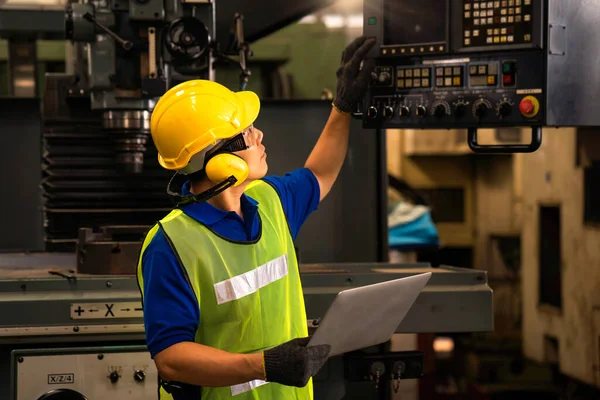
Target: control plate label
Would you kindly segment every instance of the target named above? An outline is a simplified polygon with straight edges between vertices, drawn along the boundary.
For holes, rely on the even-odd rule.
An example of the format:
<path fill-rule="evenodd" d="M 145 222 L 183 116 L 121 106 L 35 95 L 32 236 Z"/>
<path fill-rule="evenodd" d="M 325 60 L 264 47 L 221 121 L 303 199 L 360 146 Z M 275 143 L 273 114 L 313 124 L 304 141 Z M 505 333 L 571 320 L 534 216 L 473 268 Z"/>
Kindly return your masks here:
<path fill-rule="evenodd" d="M 538 88 L 539 89 L 520 89 L 515 92 L 519 95 L 524 94 L 540 94 L 542 93 L 542 89 Z"/>
<path fill-rule="evenodd" d="M 72 303 L 70 306 L 70 315 L 71 319 L 104 319 L 127 318 L 143 318 L 143 309 L 140 302 L 118 302 L 114 303 Z"/>
<path fill-rule="evenodd" d="M 73 384 L 75 381 L 74 375 L 73 373 L 70 373 L 66 374 L 49 374 L 48 377 L 48 384 Z"/>

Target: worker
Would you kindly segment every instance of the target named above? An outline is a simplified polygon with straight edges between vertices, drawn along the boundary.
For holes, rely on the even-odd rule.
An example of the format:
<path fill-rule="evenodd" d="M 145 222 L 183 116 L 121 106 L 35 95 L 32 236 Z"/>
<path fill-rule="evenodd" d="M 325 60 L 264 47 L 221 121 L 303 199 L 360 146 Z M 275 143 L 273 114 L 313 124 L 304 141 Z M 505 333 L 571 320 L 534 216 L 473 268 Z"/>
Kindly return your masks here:
<path fill-rule="evenodd" d="M 267 176 L 267 154 L 262 143 L 263 133 L 254 123 L 259 113 L 260 103 L 258 96 L 250 91 L 234 92 L 215 82 L 203 80 L 188 81 L 171 88 L 156 104 L 151 117 L 151 132 L 161 166 L 185 178 L 181 191 L 174 191 L 170 182 L 167 190 L 177 201 L 177 206 L 148 232 L 139 257 L 137 275 L 142 298 L 147 346 L 158 370 L 160 399 L 267 399 L 313 399 L 312 378 L 328 359 L 330 346 L 308 346 L 308 327 L 298 266 L 293 241 L 303 223 L 330 191 L 344 162 L 348 146 L 351 112 L 364 95 L 374 67 L 373 60 L 365 58 L 375 41 L 361 36 L 345 47 L 337 74 L 337 89 L 330 116 L 304 167 L 280 176 Z"/>

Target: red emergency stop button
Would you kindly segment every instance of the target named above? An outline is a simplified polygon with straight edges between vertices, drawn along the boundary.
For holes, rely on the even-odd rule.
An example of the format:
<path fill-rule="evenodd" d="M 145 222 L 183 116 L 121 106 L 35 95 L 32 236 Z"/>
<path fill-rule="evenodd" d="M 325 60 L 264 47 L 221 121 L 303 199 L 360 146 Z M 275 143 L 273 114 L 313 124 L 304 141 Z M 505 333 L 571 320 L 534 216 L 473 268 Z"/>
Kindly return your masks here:
<path fill-rule="evenodd" d="M 534 106 L 531 100 L 527 99 L 523 99 L 521 102 L 519 107 L 521 112 L 523 115 L 527 115 L 532 113 L 534 109 Z"/>
<path fill-rule="evenodd" d="M 538 114 L 539 110 L 539 103 L 537 99 L 533 96 L 527 96 L 522 99 L 519 105 L 519 109 L 522 115 L 528 118 L 534 117 Z"/>

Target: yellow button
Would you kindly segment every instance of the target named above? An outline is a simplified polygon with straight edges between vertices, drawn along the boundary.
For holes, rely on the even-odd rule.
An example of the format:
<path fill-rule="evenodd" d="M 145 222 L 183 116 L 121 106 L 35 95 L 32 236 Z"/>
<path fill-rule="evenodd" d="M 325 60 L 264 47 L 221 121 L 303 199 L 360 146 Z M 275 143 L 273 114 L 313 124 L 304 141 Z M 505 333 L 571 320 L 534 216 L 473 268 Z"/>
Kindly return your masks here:
<path fill-rule="evenodd" d="M 489 75 L 487 79 L 488 85 L 495 85 L 496 83 L 496 76 L 492 75 Z"/>
<path fill-rule="evenodd" d="M 454 86 L 461 86 L 461 77 L 455 77 L 454 76 L 453 81 Z"/>

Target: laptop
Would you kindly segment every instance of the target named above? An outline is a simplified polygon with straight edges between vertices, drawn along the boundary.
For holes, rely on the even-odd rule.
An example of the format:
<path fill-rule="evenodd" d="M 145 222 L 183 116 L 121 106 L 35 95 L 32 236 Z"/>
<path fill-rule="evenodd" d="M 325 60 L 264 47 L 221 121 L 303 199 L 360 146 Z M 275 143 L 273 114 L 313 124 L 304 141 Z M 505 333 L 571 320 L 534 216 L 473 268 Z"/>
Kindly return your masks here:
<path fill-rule="evenodd" d="M 429 272 L 412 276 L 341 291 L 337 296 L 318 326 L 308 345 L 313 346 L 323 344 L 331 345 L 330 357 L 358 350 L 383 343 L 390 339 L 433 274 Z"/>

